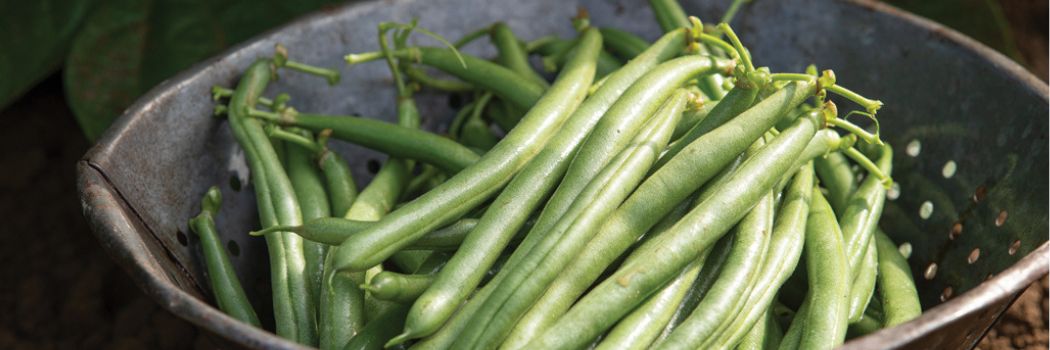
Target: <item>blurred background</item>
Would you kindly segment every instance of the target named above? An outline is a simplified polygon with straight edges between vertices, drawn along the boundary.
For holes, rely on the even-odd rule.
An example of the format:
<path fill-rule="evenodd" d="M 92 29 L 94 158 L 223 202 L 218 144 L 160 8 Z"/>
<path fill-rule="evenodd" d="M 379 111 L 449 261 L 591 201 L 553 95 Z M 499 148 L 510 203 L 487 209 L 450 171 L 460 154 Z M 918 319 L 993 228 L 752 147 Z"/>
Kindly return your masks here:
<path fill-rule="evenodd" d="M 8 230 L 0 238 L 0 286 L 0 326 L 0 349 L 64 349 L 71 348 L 162 349 L 215 348 L 215 344 L 188 323 L 169 314 L 149 300 L 101 250 L 81 214 L 75 183 L 75 163 L 119 114 L 146 91 L 171 76 L 244 40 L 309 12 L 330 9 L 342 1 L 320 0 L 287 1 L 263 0 L 46 0 L 28 1 L 0 0 L 0 143 L 0 209 Z M 1048 0 L 889 0 L 891 4 L 949 26 L 993 48 L 1026 67 L 1045 82 L 1048 75 Z M 1047 278 L 1027 290 L 980 345 L 981 349 L 1047 349 Z"/>

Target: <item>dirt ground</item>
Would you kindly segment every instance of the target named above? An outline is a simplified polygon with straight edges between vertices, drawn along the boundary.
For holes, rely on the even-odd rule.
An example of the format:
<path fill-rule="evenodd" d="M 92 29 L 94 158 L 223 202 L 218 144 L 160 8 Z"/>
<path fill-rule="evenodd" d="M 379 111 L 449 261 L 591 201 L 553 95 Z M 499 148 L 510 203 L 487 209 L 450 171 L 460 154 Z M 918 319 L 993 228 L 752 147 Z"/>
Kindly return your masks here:
<path fill-rule="evenodd" d="M 153 348 L 158 349 L 215 348 L 209 338 L 193 326 L 161 309 L 144 295 L 108 257 L 104 256 L 82 217 L 75 187 L 75 163 L 89 146 L 78 129 L 64 99 L 61 81 L 56 74 L 0 113 L 0 148 L 7 150 L 0 154 L 0 212 L 4 213 L 6 234 L 0 235 L 0 279 L 5 287 L 0 290 L 0 349 L 72 349 L 91 348 L 132 349 Z M 1048 282 L 1045 278 L 1029 288 L 980 344 L 979 349 L 1046 349 L 1048 345 L 1047 298 Z M 1042 11 L 1023 11 L 1021 6 L 1006 6 L 1006 14 L 1014 24 L 1023 28 L 1043 28 L 1036 31 L 1015 30 L 1018 42 L 1031 69 L 1045 80 L 1047 76 L 1046 0 L 1017 0 Z"/>

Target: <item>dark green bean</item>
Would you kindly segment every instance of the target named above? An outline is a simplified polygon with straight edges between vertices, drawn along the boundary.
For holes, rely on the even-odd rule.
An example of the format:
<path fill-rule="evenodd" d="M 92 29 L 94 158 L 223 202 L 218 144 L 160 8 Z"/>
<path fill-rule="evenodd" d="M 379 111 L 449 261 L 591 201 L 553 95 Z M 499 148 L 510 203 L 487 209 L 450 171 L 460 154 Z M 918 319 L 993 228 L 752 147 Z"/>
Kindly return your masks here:
<path fill-rule="evenodd" d="M 300 205 L 303 220 L 308 220 L 332 216 L 332 211 L 329 205 L 329 199 L 325 189 L 325 181 L 311 154 L 311 150 L 293 145 L 286 148 L 286 159 L 288 176 L 291 181 L 297 199 Z M 320 295 L 323 276 L 324 261 L 328 248 L 326 244 L 310 241 L 303 241 L 303 246 L 309 294 Z M 300 135 L 311 138 L 312 134 L 300 130 Z"/>
<path fill-rule="evenodd" d="M 509 69 L 483 59 L 455 52 L 449 49 L 422 47 L 411 47 L 393 51 L 393 55 L 398 59 L 421 63 L 433 67 L 464 80 L 478 88 L 492 92 L 503 100 L 508 102 L 517 107 L 525 109 L 531 108 L 544 93 L 544 87 L 536 83 L 526 79 Z M 346 59 L 349 63 L 353 64 L 381 58 L 381 53 L 348 54 Z"/>
<path fill-rule="evenodd" d="M 523 77 L 533 82 L 546 88 L 548 85 L 547 81 L 536 73 L 528 62 L 528 58 L 523 48 L 509 26 L 501 22 L 496 22 L 491 28 L 489 33 L 490 39 L 497 49 L 497 53 L 496 61 Z"/>
<path fill-rule="evenodd" d="M 649 43 L 643 39 L 631 33 L 614 28 L 604 27 L 600 29 L 603 36 L 603 46 L 624 61 L 628 61 L 634 58 L 643 52 L 648 48 Z"/>
<path fill-rule="evenodd" d="M 408 307 L 404 305 L 395 304 L 376 319 L 370 322 L 342 348 L 345 350 L 380 350 L 384 349 L 384 344 L 398 332 L 403 326 Z"/>
<path fill-rule="evenodd" d="M 273 147 L 259 122 L 248 115 L 258 96 L 268 83 L 273 70 L 270 60 L 262 59 L 252 64 L 247 70 L 230 100 L 229 113 L 230 124 L 235 136 L 244 149 L 253 170 L 257 192 L 263 191 L 257 200 L 268 202 L 260 205 L 260 215 L 264 225 L 297 225 L 302 222 L 299 210 L 290 182 Z M 301 238 L 285 233 L 275 233 L 267 236 L 268 245 L 280 243 L 281 248 L 271 247 L 271 270 L 275 301 L 275 313 L 278 335 L 304 344 L 315 344 L 316 331 L 313 298 L 306 290 L 305 266 Z"/>
<path fill-rule="evenodd" d="M 222 243 L 216 231 L 214 219 L 221 207 L 222 197 L 218 187 L 212 186 L 201 201 L 201 212 L 195 217 L 189 220 L 189 227 L 200 239 L 204 258 L 213 295 L 220 310 L 236 319 L 260 328 L 260 322 L 244 291 Z"/>
<path fill-rule="evenodd" d="M 555 323 L 530 343 L 529 348 L 549 348 L 578 345 L 592 339 L 609 327 L 613 322 L 635 306 L 721 236 L 770 190 L 780 175 L 787 172 L 793 158 L 799 155 L 821 124 L 822 113 L 810 113 L 798 119 L 795 125 L 780 133 L 778 137 L 742 165 L 726 186 L 719 189 L 688 214 L 666 234 L 649 241 L 631 255 L 648 257 L 624 265 L 593 289 Z M 798 196 L 804 199 L 802 206 L 808 210 L 808 193 L 812 186 L 812 178 L 806 179 L 806 172 L 801 172 L 798 177 L 809 181 Z"/>
<path fill-rule="evenodd" d="M 476 162 L 480 158 L 475 152 L 449 139 L 424 131 L 367 118 L 348 116 L 335 116 L 298 113 L 290 109 L 284 113 L 278 114 L 252 110 L 252 115 L 286 125 L 292 125 L 318 132 L 331 128 L 333 137 L 354 143 L 383 152 L 395 157 L 413 159 L 432 164 L 448 172 L 454 173 Z"/>
<path fill-rule="evenodd" d="M 890 327 L 906 322 L 917 317 L 922 311 L 914 281 L 906 258 L 901 255 L 893 241 L 878 228 L 875 233 L 876 246 L 878 250 L 878 276 L 879 300 L 882 306 L 884 325 Z"/>
<path fill-rule="evenodd" d="M 372 295 L 378 299 L 402 303 L 409 303 L 414 301 L 426 288 L 430 286 L 434 279 L 434 275 L 408 275 L 387 271 L 383 271 L 375 276 L 366 284 L 361 284 L 360 289 L 368 291 Z"/>
<path fill-rule="evenodd" d="M 708 117 L 688 130 L 685 134 L 670 145 L 665 153 L 658 162 L 656 168 L 658 169 L 697 139 L 728 122 L 753 106 L 760 89 L 752 86 L 739 86 L 730 90 L 712 109 Z"/>
<path fill-rule="evenodd" d="M 337 265 L 340 269 L 361 271 L 377 264 L 431 230 L 464 214 L 489 198 L 504 185 L 540 150 L 553 133 L 581 102 L 593 78 L 594 61 L 599 50 L 600 36 L 596 30 L 585 33 L 578 55 L 543 97 L 505 138 L 473 165 L 456 174 L 446 182 L 386 216 L 374 227 L 349 238 L 335 250 L 338 256 Z"/>

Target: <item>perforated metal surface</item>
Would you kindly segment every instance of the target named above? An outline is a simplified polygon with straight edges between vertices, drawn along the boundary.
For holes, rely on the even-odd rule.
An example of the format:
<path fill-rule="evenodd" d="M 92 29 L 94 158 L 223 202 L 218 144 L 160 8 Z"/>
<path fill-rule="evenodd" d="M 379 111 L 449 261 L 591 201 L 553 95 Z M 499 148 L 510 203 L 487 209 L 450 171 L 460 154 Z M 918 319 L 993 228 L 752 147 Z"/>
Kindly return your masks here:
<path fill-rule="evenodd" d="M 899 185 L 887 205 L 883 227 L 896 241 L 910 245 L 912 270 L 918 280 L 925 309 L 949 301 L 937 310 L 977 305 L 972 324 L 907 333 L 890 330 L 876 334 L 881 348 L 908 344 L 971 347 L 991 322 L 1023 287 L 1023 279 L 1046 274 L 1048 110 L 1046 86 L 1001 56 L 946 29 L 868 2 L 784 0 L 755 2 L 744 8 L 735 25 L 758 63 L 779 71 L 800 71 L 809 63 L 836 70 L 841 83 L 887 104 L 880 113 L 887 140 L 896 146 L 894 176 Z M 511 1 L 446 0 L 376 2 L 353 5 L 307 17 L 200 64 L 154 89 L 129 110 L 79 164 L 84 210 L 104 245 L 154 298 L 179 315 L 246 346 L 295 346 L 234 322 L 198 299 L 207 293 L 196 239 L 187 233 L 186 220 L 196 212 L 200 196 L 213 184 L 221 184 L 225 201 L 217 226 L 236 255 L 232 258 L 260 315 L 270 315 L 268 272 L 263 241 L 244 235 L 258 224 L 245 161 L 224 121 L 210 117 L 212 102 L 207 91 L 214 84 L 233 86 L 241 70 L 257 57 L 269 55 L 275 42 L 283 43 L 298 60 L 342 69 L 343 84 L 328 88 L 317 78 L 286 73 L 266 93 L 289 92 L 299 110 L 332 113 L 357 113 L 393 120 L 394 97 L 384 65 L 376 63 L 347 68 L 340 59 L 344 53 L 375 49 L 375 24 L 382 20 L 407 20 L 418 16 L 423 26 L 453 39 L 489 21 L 504 20 L 525 40 L 553 33 L 569 37 L 573 31 L 568 21 L 580 4 L 588 8 L 596 25 L 613 25 L 654 39 L 659 31 L 644 1 Z M 452 114 L 447 97 L 425 94 L 419 97 L 425 128 L 435 129 Z M 341 143 L 336 149 L 352 161 L 359 180 L 368 179 L 365 163 L 382 155 Z M 684 1 L 685 10 L 705 18 L 718 18 L 722 10 L 715 2 Z M 1005 277 L 1003 271 L 1042 245 L 1042 258 Z M 1002 276 L 978 298 L 966 297 L 990 276 Z M 936 325 L 927 315 L 916 322 Z"/>

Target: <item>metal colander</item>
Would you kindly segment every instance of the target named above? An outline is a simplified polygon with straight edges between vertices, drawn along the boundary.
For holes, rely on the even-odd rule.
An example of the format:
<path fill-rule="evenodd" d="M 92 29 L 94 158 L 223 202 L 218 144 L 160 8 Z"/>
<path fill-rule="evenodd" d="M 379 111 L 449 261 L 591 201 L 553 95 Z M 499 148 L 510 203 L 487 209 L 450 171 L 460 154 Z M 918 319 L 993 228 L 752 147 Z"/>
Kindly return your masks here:
<path fill-rule="evenodd" d="M 734 26 L 759 63 L 778 71 L 802 71 L 810 62 L 837 71 L 840 83 L 887 103 L 880 113 L 885 138 L 895 146 L 895 186 L 886 205 L 882 227 L 909 255 L 926 314 L 912 322 L 849 342 L 846 348 L 972 348 L 1026 285 L 1047 273 L 1048 87 L 1006 58 L 942 26 L 871 1 L 783 0 L 754 2 L 743 9 Z M 224 121 L 211 117 L 210 86 L 234 86 L 241 72 L 254 58 L 271 55 L 275 42 L 284 44 L 296 59 L 314 64 L 341 68 L 344 79 L 339 86 L 327 87 L 317 78 L 288 73 L 269 88 L 267 95 L 289 92 L 297 109 L 327 113 L 356 113 L 394 120 L 394 95 L 390 83 L 385 66 L 378 64 L 346 68 L 341 59 L 345 53 L 375 49 L 375 25 L 382 20 L 407 21 L 417 16 L 422 26 L 452 38 L 492 21 L 505 21 L 525 40 L 553 33 L 569 38 L 573 33 L 568 20 L 580 5 L 589 9 L 594 25 L 612 25 L 654 39 L 659 31 L 645 1 L 605 0 L 563 1 L 469 0 L 405 0 L 353 4 L 303 18 L 202 63 L 159 85 L 132 106 L 78 164 L 80 190 L 84 212 L 103 246 L 156 301 L 174 313 L 240 346 L 296 349 L 296 345 L 227 317 L 211 305 L 197 240 L 188 234 L 187 219 L 196 213 L 200 197 L 210 185 L 221 185 L 226 202 L 216 222 L 247 292 L 261 316 L 271 314 L 264 240 L 245 235 L 257 225 L 255 202 L 244 157 Z M 453 114 L 447 96 L 424 94 L 418 97 L 426 128 L 436 130 Z M 357 179 L 368 179 L 367 162 L 384 159 L 381 154 L 338 143 L 336 150 L 351 160 Z M 684 9 L 703 18 L 719 18 L 724 5 L 685 1 Z M 492 55 L 481 44 L 473 54 Z"/>

